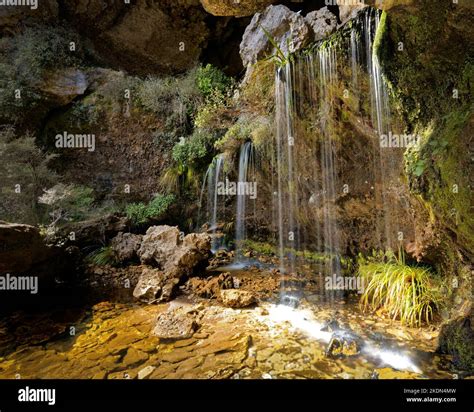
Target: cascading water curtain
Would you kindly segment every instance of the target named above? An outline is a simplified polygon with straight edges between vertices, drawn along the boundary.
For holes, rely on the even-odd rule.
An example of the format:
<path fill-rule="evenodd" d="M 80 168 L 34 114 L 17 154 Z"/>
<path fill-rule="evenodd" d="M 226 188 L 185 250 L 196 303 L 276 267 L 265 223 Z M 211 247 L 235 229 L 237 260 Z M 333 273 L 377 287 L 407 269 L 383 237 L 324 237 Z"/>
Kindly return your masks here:
<path fill-rule="evenodd" d="M 236 261 L 243 261 L 243 256 L 242 252 L 243 244 L 247 237 L 246 222 L 248 217 L 246 208 L 249 195 L 250 195 L 249 185 L 256 185 L 255 178 L 255 163 L 253 146 L 251 142 L 245 142 L 241 147 L 239 159 L 237 190 L 237 201 L 236 224 L 235 240 L 236 246 Z"/>
<path fill-rule="evenodd" d="M 365 42 L 366 62 L 366 69 L 369 76 L 370 83 L 371 115 L 372 124 L 377 134 L 378 141 L 382 135 L 389 133 L 391 125 L 391 114 L 390 110 L 388 92 L 376 54 L 373 47 L 374 40 L 380 21 L 381 11 L 374 9 L 368 8 L 359 18 L 360 23 Z M 387 197 L 387 183 L 390 171 L 393 167 L 390 160 L 394 157 L 383 153 L 379 144 L 376 144 L 374 152 L 374 163 L 373 167 L 374 173 L 376 202 L 381 208 L 377 221 L 376 230 L 380 249 L 388 250 L 394 248 L 394 235 L 393 230 L 394 223 L 390 217 L 390 206 Z"/>
<path fill-rule="evenodd" d="M 354 22 L 350 30 L 346 46 L 331 42 L 325 42 L 312 50 L 295 56 L 285 65 L 277 69 L 275 77 L 276 121 L 274 160 L 274 215 L 277 221 L 278 242 L 281 268 L 282 272 L 295 272 L 295 255 L 299 256 L 306 245 L 325 254 L 325 274 L 339 275 L 341 271 L 341 233 L 338 225 L 337 198 L 342 195 L 343 185 L 339 178 L 340 167 L 338 163 L 344 144 L 338 135 L 337 126 L 340 122 L 336 108 L 344 96 L 346 85 L 351 83 L 355 94 L 370 99 L 371 122 L 375 131 L 372 172 L 374 182 L 373 186 L 376 208 L 382 209 L 377 216 L 374 229 L 381 248 L 390 248 L 393 235 L 385 184 L 387 170 L 390 166 L 386 160 L 388 154 L 382 153 L 379 141 L 381 135 L 389 132 L 391 121 L 388 92 L 372 45 L 380 22 L 380 12 L 368 7 Z M 368 77 L 368 92 L 361 92 L 363 80 L 359 73 L 360 68 Z M 339 71 L 343 66 L 351 69 L 349 76 L 342 74 L 340 79 Z M 347 47 L 347 59 L 343 61 L 344 56 L 340 47 Z"/>
<path fill-rule="evenodd" d="M 217 188 L 218 188 L 218 183 L 223 181 L 224 157 L 221 153 L 213 161 L 209 166 L 204 177 L 200 195 L 198 219 L 198 224 L 200 224 L 202 204 L 205 192 L 207 187 L 207 196 L 206 221 L 209 225 L 208 230 L 212 235 L 212 244 L 211 249 L 214 252 L 223 246 L 222 241 L 216 236 L 217 232 L 219 211 L 219 207 L 223 208 L 225 201 L 224 197 L 219 195 Z"/>
<path fill-rule="evenodd" d="M 294 68 L 293 63 L 289 63 L 279 68 L 276 73 L 276 133 L 275 137 L 277 186 L 274 192 L 277 213 L 278 227 L 278 243 L 280 262 L 280 268 L 281 272 L 295 271 L 295 256 L 298 246 L 298 235 L 297 220 L 295 214 L 297 206 L 297 177 L 295 161 L 295 146 L 298 140 L 293 127 L 294 107 L 294 91 L 293 87 L 294 77 Z"/>

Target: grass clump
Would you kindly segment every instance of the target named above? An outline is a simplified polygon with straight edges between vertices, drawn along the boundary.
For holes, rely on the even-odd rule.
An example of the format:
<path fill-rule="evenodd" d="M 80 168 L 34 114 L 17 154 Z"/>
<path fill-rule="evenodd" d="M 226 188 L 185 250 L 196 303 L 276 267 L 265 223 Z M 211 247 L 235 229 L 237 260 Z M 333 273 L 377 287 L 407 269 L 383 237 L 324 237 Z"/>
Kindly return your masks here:
<path fill-rule="evenodd" d="M 114 250 L 111 246 L 104 246 L 88 255 L 87 260 L 90 264 L 99 266 L 103 266 L 107 265 L 114 266 L 118 264 L 118 260 L 116 254 Z"/>
<path fill-rule="evenodd" d="M 254 241 L 250 239 L 247 239 L 243 241 L 243 247 L 244 251 L 252 251 L 256 253 L 261 255 L 272 256 L 276 255 L 276 251 L 277 251 L 275 246 L 269 243 L 261 242 Z"/>
<path fill-rule="evenodd" d="M 365 279 L 366 283 L 365 291 L 361 297 L 361 305 L 364 310 L 375 310 L 383 307 L 394 320 L 398 319 L 404 324 L 414 327 L 420 327 L 423 322 L 430 323 L 433 317 L 433 313 L 440 303 L 439 285 L 437 285 L 430 270 L 424 267 L 407 265 L 401 252 L 397 258 L 394 254 L 387 262 L 368 260 L 359 263 L 359 275 Z"/>

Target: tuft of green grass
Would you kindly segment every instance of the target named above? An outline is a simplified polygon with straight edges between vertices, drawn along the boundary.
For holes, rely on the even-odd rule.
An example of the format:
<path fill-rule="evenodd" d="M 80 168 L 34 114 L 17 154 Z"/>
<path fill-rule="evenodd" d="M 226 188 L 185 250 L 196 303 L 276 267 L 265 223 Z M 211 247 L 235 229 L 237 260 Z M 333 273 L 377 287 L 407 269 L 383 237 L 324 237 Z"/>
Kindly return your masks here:
<path fill-rule="evenodd" d="M 394 319 L 398 319 L 404 324 L 414 327 L 420 327 L 424 321 L 428 324 L 432 320 L 434 311 L 440 304 L 439 286 L 428 268 L 406 265 L 403 256 L 386 262 L 366 261 L 359 264 L 359 275 L 364 277 L 367 285 L 360 301 L 363 310 L 375 310 L 382 307 L 386 309 L 390 316 Z"/>
<path fill-rule="evenodd" d="M 102 266 L 109 265 L 114 266 L 118 264 L 117 256 L 116 256 L 115 252 L 111 246 L 105 246 L 88 255 L 87 260 L 90 263 L 98 266 Z"/>

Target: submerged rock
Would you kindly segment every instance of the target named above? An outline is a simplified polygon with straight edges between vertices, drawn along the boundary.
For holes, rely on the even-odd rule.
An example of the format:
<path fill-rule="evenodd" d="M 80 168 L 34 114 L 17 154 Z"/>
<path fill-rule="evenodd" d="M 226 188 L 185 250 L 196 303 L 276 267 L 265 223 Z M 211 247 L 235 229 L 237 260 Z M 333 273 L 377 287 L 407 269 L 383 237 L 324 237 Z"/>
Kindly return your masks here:
<path fill-rule="evenodd" d="M 224 305 L 233 308 L 242 308 L 247 307 L 256 302 L 255 296 L 250 292 L 242 290 L 234 289 L 228 289 L 226 290 L 221 290 L 220 295 L 220 299 Z"/>
<path fill-rule="evenodd" d="M 194 314 L 177 309 L 159 314 L 156 325 L 153 331 L 153 334 L 161 339 L 168 339 L 172 340 L 185 339 L 192 337 L 192 336 L 198 327 Z"/>
<path fill-rule="evenodd" d="M 327 357 L 331 357 L 335 358 L 340 357 L 349 357 L 358 355 L 360 352 L 360 346 L 359 342 L 355 339 L 351 337 L 339 336 L 333 335 L 326 349 L 325 353 Z"/>
<path fill-rule="evenodd" d="M 209 299 L 219 297 L 221 290 L 226 289 L 232 289 L 234 286 L 234 282 L 232 277 L 229 272 L 224 273 L 216 277 L 210 277 L 206 279 L 192 278 L 187 283 L 187 288 L 195 294 L 200 297 Z"/>
<path fill-rule="evenodd" d="M 138 379 L 145 379 L 149 377 L 154 371 L 156 368 L 155 366 L 149 365 L 142 369 L 138 372 Z"/>

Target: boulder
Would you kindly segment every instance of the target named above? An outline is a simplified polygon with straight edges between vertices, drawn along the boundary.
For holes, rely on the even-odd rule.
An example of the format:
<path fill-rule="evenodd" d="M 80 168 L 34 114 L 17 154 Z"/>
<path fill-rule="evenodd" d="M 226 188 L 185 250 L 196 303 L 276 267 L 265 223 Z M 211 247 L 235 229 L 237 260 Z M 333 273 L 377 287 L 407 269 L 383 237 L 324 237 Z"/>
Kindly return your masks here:
<path fill-rule="evenodd" d="M 189 234 L 182 239 L 178 227 L 165 226 L 151 226 L 142 239 L 141 245 L 137 253 L 142 263 L 156 268 L 146 268 L 143 272 L 134 291 L 134 297 L 150 302 L 163 302 L 171 299 L 178 285 L 185 276 L 190 276 L 198 267 L 207 265 L 211 246 L 210 236 L 206 234 Z"/>
<path fill-rule="evenodd" d="M 111 246 L 120 262 L 124 262 L 133 260 L 138 257 L 137 253 L 141 245 L 142 237 L 143 236 L 130 233 L 119 232 L 118 235 L 113 238 L 111 242 Z"/>
<path fill-rule="evenodd" d="M 238 1 L 232 0 L 200 0 L 202 5 L 207 12 L 215 16 L 233 16 L 237 17 L 250 16 L 263 9 L 267 6 L 275 2 L 274 0 L 242 0 Z"/>
<path fill-rule="evenodd" d="M 255 296 L 250 292 L 242 290 L 236 289 L 228 289 L 226 290 L 221 290 L 220 295 L 220 299 L 224 305 L 233 308 L 242 308 L 247 307 L 256 302 Z"/>
<path fill-rule="evenodd" d="M 340 26 L 344 25 L 346 23 L 350 20 L 356 17 L 359 12 L 368 5 L 363 3 L 365 2 L 361 2 L 351 5 L 339 5 L 339 18 L 341 22 Z"/>
<path fill-rule="evenodd" d="M 142 263 L 151 265 L 160 268 L 174 277 L 181 277 L 185 275 L 191 275 L 194 270 L 198 265 L 206 263 L 210 255 L 211 239 L 209 235 L 205 234 L 189 234 L 181 240 L 181 234 L 177 227 L 163 226 L 154 226 L 149 228 L 143 238 L 138 254 Z"/>
<path fill-rule="evenodd" d="M 192 336 L 198 327 L 195 316 L 191 313 L 182 310 L 180 308 L 172 310 L 163 313 L 158 316 L 156 325 L 153 331 L 153 334 L 161 339 L 172 340 L 186 339 L 192 337 Z"/>
<path fill-rule="evenodd" d="M 142 263 L 157 266 L 163 268 L 167 263 L 171 262 L 173 256 L 180 242 L 180 232 L 177 227 L 172 227 L 163 225 L 165 226 L 153 226 L 149 228 L 144 236 L 143 235 L 141 246 L 138 251 L 138 255 Z"/>
<path fill-rule="evenodd" d="M 50 239 L 50 243 L 55 243 L 62 238 L 68 239 L 67 241 L 74 245 L 84 246 L 91 245 L 96 245 L 98 240 L 102 240 L 104 242 L 115 236 L 120 232 L 124 232 L 129 223 L 128 218 L 111 214 L 104 216 L 84 221 L 68 224 L 60 228 L 59 232 Z M 74 240 L 71 240 L 71 234 L 74 234 Z"/>
<path fill-rule="evenodd" d="M 52 22 L 56 20 L 59 13 L 59 9 L 57 0 L 42 0 L 38 2 L 38 7 L 34 9 L 28 6 L 22 6 L 10 7 L 0 6 L 0 33 L 8 32 L 10 33 L 21 29 L 25 24 L 37 21 L 48 22 Z"/>
<path fill-rule="evenodd" d="M 470 373 L 474 373 L 474 330 L 471 323 L 473 316 L 471 311 L 470 316 L 460 316 L 444 324 L 441 328 L 438 340 L 438 352 L 448 354 L 453 356 L 453 361 L 457 367 Z"/>
<path fill-rule="evenodd" d="M 158 269 L 156 269 L 145 267 L 142 272 L 132 295 L 136 298 L 149 303 L 156 303 L 167 302 L 173 298 L 177 289 L 180 279 L 172 276 Z"/>
<path fill-rule="evenodd" d="M 123 1 L 105 0 L 96 1 L 80 0 L 65 0 L 62 12 L 67 20 L 76 26 L 78 30 L 90 38 L 99 54 L 111 67 L 117 67 L 126 71 L 144 75 L 155 73 L 171 73 L 182 72 L 195 66 L 202 51 L 210 36 L 210 30 L 205 21 L 207 15 L 198 0 L 163 0 L 152 2 L 141 0 L 127 4 Z"/>
<path fill-rule="evenodd" d="M 12 223 L 0 222 L 0 273 L 22 273 L 30 270 L 36 265 L 49 259 L 55 255 L 54 250 L 46 245 L 37 228 L 29 225 Z"/>
<path fill-rule="evenodd" d="M 51 100 L 60 105 L 64 105 L 68 104 L 77 97 L 84 94 L 88 86 L 88 83 L 86 75 L 83 71 L 73 68 L 65 68 L 67 69 L 62 69 L 45 72 L 38 88 L 44 94 Z"/>
<path fill-rule="evenodd" d="M 313 40 L 318 41 L 323 39 L 335 31 L 337 27 L 337 19 L 335 15 L 326 7 L 324 8 L 308 13 L 305 18 L 305 21 L 311 29 L 313 33 Z"/>
<path fill-rule="evenodd" d="M 240 53 L 243 63 L 246 67 L 255 63 L 259 60 L 276 52 L 271 40 L 275 41 L 285 56 L 296 51 L 301 49 L 308 44 L 311 39 L 311 31 L 304 18 L 299 13 L 295 13 L 285 6 L 281 5 L 274 6 L 270 5 L 261 13 L 255 14 L 244 33 L 240 47 Z M 272 39 L 268 39 L 270 35 Z"/>

